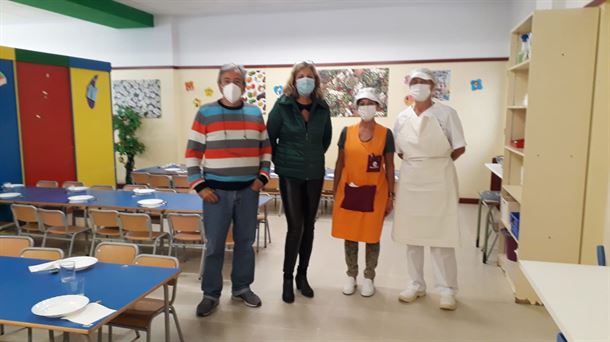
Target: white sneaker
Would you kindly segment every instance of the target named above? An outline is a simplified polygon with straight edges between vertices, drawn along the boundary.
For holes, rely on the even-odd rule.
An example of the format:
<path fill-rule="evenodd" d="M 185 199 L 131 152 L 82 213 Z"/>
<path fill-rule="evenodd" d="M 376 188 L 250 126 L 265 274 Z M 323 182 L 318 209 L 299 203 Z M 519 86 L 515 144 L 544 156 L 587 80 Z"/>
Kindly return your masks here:
<path fill-rule="evenodd" d="M 444 293 L 446 294 L 441 294 L 440 299 L 440 309 L 447 310 L 455 310 L 457 306 L 456 300 L 454 294 L 450 293 Z"/>
<path fill-rule="evenodd" d="M 426 294 L 425 290 L 421 290 L 417 287 L 412 285 L 405 290 L 399 293 L 399 300 L 403 302 L 409 303 L 412 302 L 418 298 L 421 297 L 425 296 Z"/>
<path fill-rule="evenodd" d="M 343 294 L 348 295 L 352 295 L 355 291 L 357 285 L 356 283 L 356 279 L 353 277 L 349 277 L 349 275 L 346 279 L 345 284 L 343 288 Z"/>
<path fill-rule="evenodd" d="M 374 284 L 372 279 L 369 279 L 365 278 L 361 289 L 361 296 L 366 297 L 374 296 L 375 290 Z"/>

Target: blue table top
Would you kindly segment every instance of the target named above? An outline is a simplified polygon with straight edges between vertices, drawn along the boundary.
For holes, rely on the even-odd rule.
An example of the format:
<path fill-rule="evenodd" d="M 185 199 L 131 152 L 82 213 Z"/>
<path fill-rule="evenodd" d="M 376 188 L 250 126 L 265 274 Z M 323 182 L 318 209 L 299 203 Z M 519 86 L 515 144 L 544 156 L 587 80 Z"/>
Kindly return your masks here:
<path fill-rule="evenodd" d="M 28 266 L 42 263 L 47 261 L 34 259 L 11 257 L 0 257 L 0 324 L 24 326 L 61 331 L 69 331 L 84 334 L 88 334 L 116 316 L 131 304 L 138 300 L 179 274 L 179 269 L 110 264 L 99 262 L 91 268 L 77 272 L 77 277 L 83 277 L 85 282 L 85 295 L 93 302 L 100 300 L 102 305 L 118 311 L 113 314 L 87 327 L 59 318 L 48 318 L 34 315 L 31 311 L 31 307 L 40 301 L 56 296 L 67 294 L 58 273 L 53 274 L 46 272 L 30 273 Z"/>
<path fill-rule="evenodd" d="M 183 193 L 155 192 L 150 195 L 136 196 L 132 191 L 104 190 L 88 190 L 80 192 L 70 192 L 61 188 L 46 188 L 24 187 L 19 188 L 11 189 L 10 192 L 20 192 L 23 196 L 15 198 L 0 200 L 0 202 L 9 203 L 22 203 L 40 205 L 74 206 L 83 207 L 122 209 L 134 209 L 156 211 L 188 213 L 203 213 L 203 201 L 197 194 Z M 152 209 L 139 206 L 137 202 L 143 199 L 150 199 L 155 198 L 164 200 L 166 204 L 160 207 Z M 69 203 L 68 197 L 76 195 L 83 195 L 86 194 L 92 195 L 96 198 L 85 203 Z M 259 206 L 263 206 L 271 199 L 269 196 L 261 195 L 259 199 Z"/>

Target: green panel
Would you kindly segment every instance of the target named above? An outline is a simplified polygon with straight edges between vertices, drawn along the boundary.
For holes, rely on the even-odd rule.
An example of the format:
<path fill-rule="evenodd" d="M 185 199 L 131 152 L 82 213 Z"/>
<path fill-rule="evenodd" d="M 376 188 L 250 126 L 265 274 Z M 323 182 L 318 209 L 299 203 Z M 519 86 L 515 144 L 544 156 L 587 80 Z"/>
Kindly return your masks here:
<path fill-rule="evenodd" d="M 19 49 L 15 49 L 16 60 L 22 62 L 28 62 L 32 63 L 49 65 L 64 66 L 69 66 L 69 57 L 67 56 L 45 53 L 34 51 Z"/>
<path fill-rule="evenodd" d="M 69 16 L 95 23 L 115 28 L 133 28 L 154 27 L 154 15 L 117 2 L 112 0 L 12 0 L 12 1 Z"/>

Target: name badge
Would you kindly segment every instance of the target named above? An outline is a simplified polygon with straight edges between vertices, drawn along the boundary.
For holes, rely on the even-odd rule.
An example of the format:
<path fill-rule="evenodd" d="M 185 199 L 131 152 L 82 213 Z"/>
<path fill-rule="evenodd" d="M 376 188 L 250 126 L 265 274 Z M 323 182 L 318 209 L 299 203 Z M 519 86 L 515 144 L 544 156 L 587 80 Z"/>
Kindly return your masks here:
<path fill-rule="evenodd" d="M 367 172 L 380 172 L 381 168 L 382 155 L 375 155 L 371 154 L 368 158 Z"/>

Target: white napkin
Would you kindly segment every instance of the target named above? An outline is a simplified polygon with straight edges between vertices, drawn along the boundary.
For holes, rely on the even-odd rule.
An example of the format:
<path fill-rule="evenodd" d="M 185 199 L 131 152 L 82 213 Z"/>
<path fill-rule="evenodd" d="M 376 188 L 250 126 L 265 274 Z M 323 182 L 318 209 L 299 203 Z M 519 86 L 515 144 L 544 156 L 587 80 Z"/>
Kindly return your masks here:
<path fill-rule="evenodd" d="M 52 269 L 57 268 L 57 261 L 50 261 L 52 262 L 48 262 L 37 265 L 30 266 L 28 267 L 30 272 L 34 273 L 35 272 L 47 271 Z"/>
<path fill-rule="evenodd" d="M 95 303 L 90 303 L 83 309 L 76 312 L 63 317 L 62 318 L 70 321 L 74 323 L 85 325 L 90 325 L 95 322 L 115 312 L 117 310 L 110 309 L 100 304 L 93 302 Z"/>

